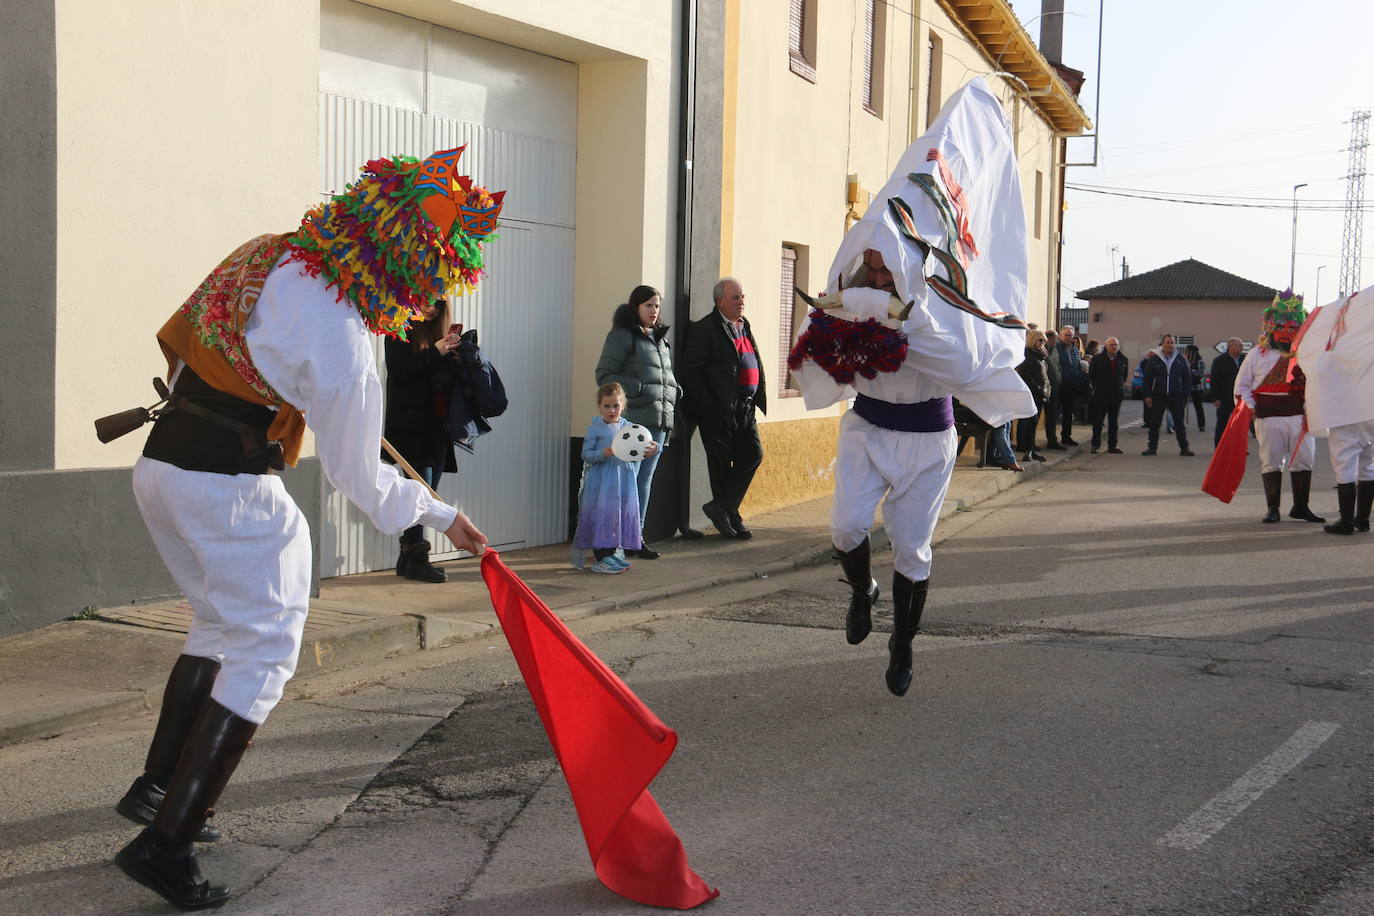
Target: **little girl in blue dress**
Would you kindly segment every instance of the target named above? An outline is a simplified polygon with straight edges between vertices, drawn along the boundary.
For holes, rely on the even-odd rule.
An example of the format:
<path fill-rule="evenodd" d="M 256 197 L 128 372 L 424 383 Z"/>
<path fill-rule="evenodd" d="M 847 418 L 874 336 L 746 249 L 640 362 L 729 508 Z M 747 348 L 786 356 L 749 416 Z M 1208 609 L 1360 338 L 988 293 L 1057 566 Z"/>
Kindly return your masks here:
<path fill-rule="evenodd" d="M 626 404 L 625 392 L 618 383 L 611 382 L 597 389 L 599 416 L 589 425 L 581 453 L 585 469 L 581 492 L 578 525 L 573 545 L 575 550 L 593 549 L 596 562 L 588 569 L 593 572 L 614 574 L 622 572 L 630 565 L 616 556 L 617 548 L 640 549 L 641 539 L 635 466 L 614 456 L 611 444 L 617 432 L 630 423 L 621 416 Z"/>

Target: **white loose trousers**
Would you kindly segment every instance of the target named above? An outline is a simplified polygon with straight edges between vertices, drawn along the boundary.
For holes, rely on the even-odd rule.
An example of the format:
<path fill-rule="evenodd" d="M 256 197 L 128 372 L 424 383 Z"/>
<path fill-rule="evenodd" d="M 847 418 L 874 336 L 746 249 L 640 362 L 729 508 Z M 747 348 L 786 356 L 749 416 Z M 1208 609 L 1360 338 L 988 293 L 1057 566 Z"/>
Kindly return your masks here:
<path fill-rule="evenodd" d="M 308 606 L 313 555 L 307 523 L 278 476 L 187 471 L 164 462 L 140 456 L 133 470 L 134 493 L 148 530 L 166 566 L 193 608 L 194 615 L 183 653 L 222 661 L 212 690 L 211 697 L 238 716 L 260 725 L 280 699 L 296 667 Z"/>
<path fill-rule="evenodd" d="M 1315 439 L 1311 434 L 1303 435 L 1303 416 L 1292 416 L 1257 418 L 1254 423 L 1259 446 L 1259 454 L 1263 473 L 1287 470 L 1291 472 L 1311 471 L 1315 460 Z"/>
<path fill-rule="evenodd" d="M 1374 481 L 1374 420 L 1330 427 L 1328 445 L 1332 466 L 1338 484 Z"/>
<path fill-rule="evenodd" d="M 844 552 L 856 548 L 869 534 L 878 504 L 882 501 L 884 526 L 894 548 L 894 570 L 914 582 L 929 578 L 932 561 L 931 541 L 954 467 L 957 437 L 954 428 L 929 434 L 888 430 L 869 423 L 851 409 L 842 419 L 837 452 L 836 479 L 830 532 L 835 546 Z"/>

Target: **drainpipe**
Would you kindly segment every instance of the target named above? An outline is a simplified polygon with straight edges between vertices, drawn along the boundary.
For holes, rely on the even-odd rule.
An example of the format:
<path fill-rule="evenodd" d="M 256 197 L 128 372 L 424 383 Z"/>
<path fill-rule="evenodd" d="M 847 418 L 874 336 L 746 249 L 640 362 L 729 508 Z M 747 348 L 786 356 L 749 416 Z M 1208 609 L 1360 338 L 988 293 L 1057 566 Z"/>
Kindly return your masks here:
<path fill-rule="evenodd" d="M 1057 144 L 1058 160 L 1056 171 L 1058 176 L 1055 270 L 1052 306 L 1054 317 L 1053 326 L 1056 330 L 1061 327 L 1060 310 L 1062 287 L 1062 266 L 1064 246 L 1063 232 L 1065 205 L 1065 190 L 1067 147 L 1067 138 L 1060 137 Z"/>
<path fill-rule="evenodd" d="M 691 275 L 693 176 L 696 56 L 697 0 L 681 0 L 681 41 L 679 61 L 679 82 L 678 167 L 675 270 L 677 295 L 672 316 L 679 346 L 691 319 Z M 676 466 L 671 479 L 678 496 L 671 528 L 654 534 L 670 534 L 678 528 L 689 524 L 691 499 L 691 469 L 690 428 L 684 425 L 684 435 L 676 436 Z"/>

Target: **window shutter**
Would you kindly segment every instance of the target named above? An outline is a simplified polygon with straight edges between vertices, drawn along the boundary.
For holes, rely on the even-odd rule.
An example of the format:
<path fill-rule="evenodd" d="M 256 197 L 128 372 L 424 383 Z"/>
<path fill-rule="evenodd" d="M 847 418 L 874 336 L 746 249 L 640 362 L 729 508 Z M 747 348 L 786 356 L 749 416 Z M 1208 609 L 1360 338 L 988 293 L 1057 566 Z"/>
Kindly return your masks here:
<path fill-rule="evenodd" d="M 797 253 L 792 247 L 783 246 L 781 252 L 781 272 L 779 311 L 779 352 L 777 374 L 777 389 L 780 396 L 786 396 L 789 390 L 795 391 L 795 386 L 790 383 L 790 373 L 787 363 L 793 342 L 796 265 Z"/>
<path fill-rule="evenodd" d="M 863 105 L 871 111 L 874 109 L 873 84 L 874 45 L 876 22 L 876 0 L 866 0 L 864 43 L 863 88 Z"/>
<path fill-rule="evenodd" d="M 815 17 L 815 0 L 790 0 L 788 33 L 789 49 L 789 67 L 792 72 L 814 83 L 816 79 L 814 56 L 815 50 L 814 22 L 807 20 Z"/>
<path fill-rule="evenodd" d="M 937 50 L 937 43 L 933 33 L 928 38 L 927 51 L 926 127 L 930 127 L 935 115 L 934 106 L 934 99 L 936 67 L 935 62 Z"/>

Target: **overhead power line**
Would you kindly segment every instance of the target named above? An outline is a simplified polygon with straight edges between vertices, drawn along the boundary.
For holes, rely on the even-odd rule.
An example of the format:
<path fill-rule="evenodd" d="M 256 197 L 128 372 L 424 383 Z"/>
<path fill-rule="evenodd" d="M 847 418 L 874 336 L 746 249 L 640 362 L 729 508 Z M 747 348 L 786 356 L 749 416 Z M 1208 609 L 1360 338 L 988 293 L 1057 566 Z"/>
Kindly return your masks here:
<path fill-rule="evenodd" d="M 1168 191 L 1164 190 L 1094 184 L 1070 183 L 1066 186 L 1082 189 L 1104 190 L 1154 195 L 1167 194 L 1185 198 L 1197 198 L 1228 201 L 1243 201 L 1257 203 L 1275 203 L 1291 210 L 1291 201 L 1289 197 L 1269 197 L 1254 195 L 1226 194 L 1212 194 L 1200 192 Z M 1306 197 L 1301 202 L 1319 204 L 1345 204 L 1344 198 L 1332 198 L 1326 199 Z M 1331 180 L 1344 180 L 1345 176 L 1339 178 Z"/>
<path fill-rule="evenodd" d="M 1208 199 L 1184 198 L 1158 193 L 1133 193 L 1105 189 L 1098 187 L 1065 183 L 1065 187 L 1072 190 L 1111 196 L 1165 202 L 1205 206 L 1281 210 L 1290 211 L 1294 209 L 1291 202 L 1273 203 L 1262 203 Z M 1303 211 L 1320 211 L 1344 212 L 1348 209 L 1343 203 L 1321 204 L 1314 205 L 1300 200 L 1296 209 Z"/>

